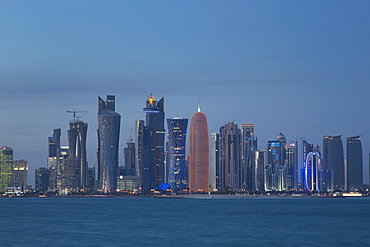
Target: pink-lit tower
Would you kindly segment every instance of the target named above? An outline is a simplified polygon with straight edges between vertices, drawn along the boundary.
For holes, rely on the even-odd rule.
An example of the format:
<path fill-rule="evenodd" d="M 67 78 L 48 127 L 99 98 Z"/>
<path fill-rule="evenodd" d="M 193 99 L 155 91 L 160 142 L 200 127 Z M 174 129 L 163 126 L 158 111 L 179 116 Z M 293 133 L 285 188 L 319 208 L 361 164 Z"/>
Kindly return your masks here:
<path fill-rule="evenodd" d="M 198 111 L 192 117 L 190 122 L 189 157 L 189 189 L 190 193 L 205 192 L 209 192 L 209 152 L 208 129 L 208 124 L 206 116 L 200 111 L 200 107 L 198 104 Z"/>

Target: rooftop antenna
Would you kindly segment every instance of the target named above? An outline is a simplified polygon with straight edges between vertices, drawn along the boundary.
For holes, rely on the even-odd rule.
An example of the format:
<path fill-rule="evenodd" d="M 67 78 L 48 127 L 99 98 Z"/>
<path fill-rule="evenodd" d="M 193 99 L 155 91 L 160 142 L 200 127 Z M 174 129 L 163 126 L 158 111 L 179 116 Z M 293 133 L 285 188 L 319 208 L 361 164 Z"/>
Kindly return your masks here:
<path fill-rule="evenodd" d="M 81 116 L 78 116 L 76 117 L 76 112 L 77 113 L 88 113 L 88 111 L 76 111 L 73 107 L 73 110 L 71 111 L 65 111 L 68 113 L 73 113 L 73 122 L 76 122 L 76 119 L 77 118 L 78 122 L 80 117 L 81 119 Z"/>
<path fill-rule="evenodd" d="M 133 128 L 131 128 L 129 139 L 127 142 L 133 142 L 132 135 Z"/>

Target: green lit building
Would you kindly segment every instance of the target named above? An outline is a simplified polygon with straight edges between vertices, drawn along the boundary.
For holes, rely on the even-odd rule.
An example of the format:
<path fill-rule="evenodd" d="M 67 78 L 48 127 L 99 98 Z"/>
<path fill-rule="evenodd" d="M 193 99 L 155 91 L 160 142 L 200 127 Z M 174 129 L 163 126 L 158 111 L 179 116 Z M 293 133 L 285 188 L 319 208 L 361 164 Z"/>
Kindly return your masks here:
<path fill-rule="evenodd" d="M 10 147 L 3 146 L 0 151 L 0 192 L 5 192 L 6 187 L 10 187 L 12 180 L 13 160 L 13 151 Z"/>

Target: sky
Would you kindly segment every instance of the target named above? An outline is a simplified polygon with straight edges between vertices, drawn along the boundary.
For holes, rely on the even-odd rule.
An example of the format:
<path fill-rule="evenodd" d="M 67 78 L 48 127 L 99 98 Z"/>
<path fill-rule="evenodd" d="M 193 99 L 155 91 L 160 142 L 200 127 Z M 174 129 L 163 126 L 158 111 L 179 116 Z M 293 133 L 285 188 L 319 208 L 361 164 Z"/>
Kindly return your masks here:
<path fill-rule="evenodd" d="M 266 148 L 268 140 L 274 139 L 281 131 L 288 141 L 300 140 L 302 136 L 309 142 L 322 146 L 323 135 L 343 135 L 344 148 L 346 137 L 361 135 L 364 155 L 364 182 L 368 183 L 368 173 L 370 146 L 369 124 L 370 120 L 370 1 L 353 1 L 180 1 L 71 1 L 40 1 L 0 1 L 0 146 L 8 146 L 14 149 L 14 159 L 24 159 L 29 161 L 29 182 L 34 183 L 34 168 L 47 166 L 47 141 L 53 129 L 62 128 L 62 145 L 68 145 L 67 132 L 72 115 L 66 112 L 72 109 L 89 112 L 80 114 L 82 120 L 88 123 L 87 149 L 89 166 L 95 165 L 97 142 L 97 96 L 116 95 L 116 111 L 121 114 L 120 155 L 119 164 L 123 165 L 123 149 L 136 120 L 145 118 L 142 109 L 149 94 L 153 93 L 159 99 L 164 96 L 166 117 L 180 117 L 189 118 L 197 111 L 198 99 L 208 119 L 210 133 L 217 132 L 220 126 L 228 122 L 255 124 L 255 134 L 258 138 L 258 148 Z"/>

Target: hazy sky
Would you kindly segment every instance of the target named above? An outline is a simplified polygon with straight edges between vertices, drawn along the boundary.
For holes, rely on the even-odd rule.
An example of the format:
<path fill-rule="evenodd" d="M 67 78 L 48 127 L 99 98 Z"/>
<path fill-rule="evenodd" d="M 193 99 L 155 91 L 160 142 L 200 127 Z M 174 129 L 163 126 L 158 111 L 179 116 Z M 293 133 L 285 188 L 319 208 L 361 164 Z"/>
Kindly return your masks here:
<path fill-rule="evenodd" d="M 90 111 L 82 114 L 82 120 L 89 123 L 88 140 L 88 156 L 89 166 L 94 166 L 97 146 L 97 95 L 105 99 L 107 94 L 116 94 L 116 111 L 122 115 L 121 129 L 120 164 L 123 164 L 123 149 L 136 120 L 144 118 L 143 108 L 147 97 L 151 92 L 159 98 L 164 96 L 166 117 L 191 117 L 197 109 L 197 101 L 201 101 L 202 110 L 208 118 L 210 132 L 218 131 L 219 126 L 236 119 L 236 123 L 254 123 L 259 148 L 266 148 L 266 142 L 282 132 L 290 142 L 304 136 L 308 142 L 322 145 L 322 135 L 343 135 L 345 144 L 345 137 L 362 135 L 365 172 L 365 182 L 368 182 L 368 156 L 370 152 L 369 124 L 370 120 L 370 1 L 152 1 L 0 1 L 0 146 L 6 145 L 14 148 L 14 159 L 28 159 L 30 167 L 29 179 L 33 184 L 35 168 L 47 166 L 47 140 L 54 128 L 62 128 L 62 143 L 68 145 L 66 134 L 72 115 L 65 112 L 72 109 Z"/>

